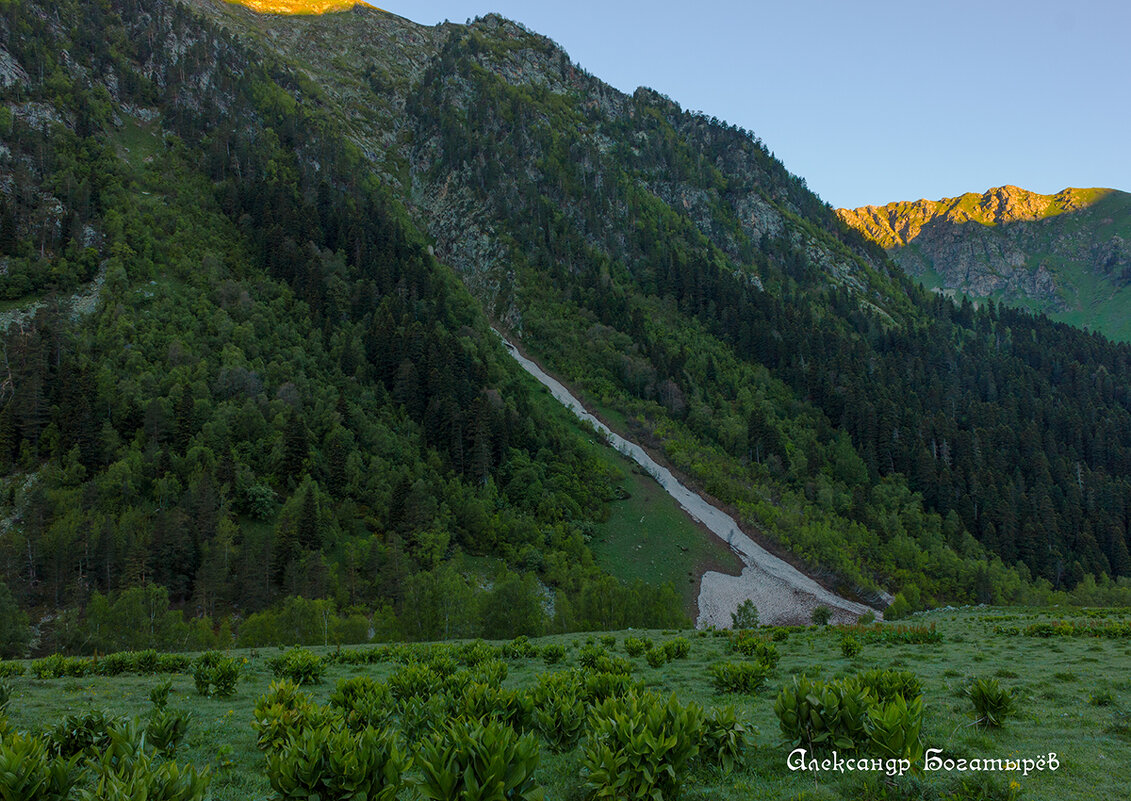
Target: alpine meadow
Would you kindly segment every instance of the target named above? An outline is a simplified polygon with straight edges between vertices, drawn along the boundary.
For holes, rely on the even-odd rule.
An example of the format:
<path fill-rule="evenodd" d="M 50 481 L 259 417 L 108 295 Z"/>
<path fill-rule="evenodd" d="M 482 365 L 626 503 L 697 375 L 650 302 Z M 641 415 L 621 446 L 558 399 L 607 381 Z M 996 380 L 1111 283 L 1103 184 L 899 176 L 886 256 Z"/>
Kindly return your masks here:
<path fill-rule="evenodd" d="M 1126 193 L 1069 189 L 1051 198 L 1010 187 L 943 201 L 835 211 L 787 169 L 758 136 L 642 87 L 629 96 L 585 71 L 552 40 L 498 14 L 427 27 L 362 3 L 231 0 L 0 0 L 0 797 L 3 801 L 406 800 L 930 799 L 934 801 L 1121 799 L 1131 781 L 1131 354 L 1121 310 L 1128 271 Z"/>

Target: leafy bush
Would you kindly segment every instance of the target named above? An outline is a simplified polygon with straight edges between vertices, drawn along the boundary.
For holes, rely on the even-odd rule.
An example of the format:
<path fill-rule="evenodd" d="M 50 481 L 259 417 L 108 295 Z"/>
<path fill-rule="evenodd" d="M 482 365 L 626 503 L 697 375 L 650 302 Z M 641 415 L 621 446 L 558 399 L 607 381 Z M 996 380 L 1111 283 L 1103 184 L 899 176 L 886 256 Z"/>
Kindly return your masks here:
<path fill-rule="evenodd" d="M 113 733 L 124 725 L 123 719 L 108 715 L 100 710 L 92 710 L 84 713 L 69 714 L 56 724 L 48 736 L 48 741 L 54 754 L 67 758 L 78 755 L 96 756 L 107 748 L 111 742 Z"/>
<path fill-rule="evenodd" d="M 921 696 L 909 701 L 897 695 L 890 700 L 870 708 L 864 721 L 869 740 L 868 747 L 871 752 L 882 758 L 908 759 L 914 764 L 919 762 L 923 754 L 923 746 L 920 735 L 922 725 L 923 703 Z"/>
<path fill-rule="evenodd" d="M 752 599 L 745 599 L 737 608 L 736 612 L 731 614 L 733 629 L 749 629 L 756 628 L 759 624 L 759 613 Z"/>
<path fill-rule="evenodd" d="M 539 654 L 539 650 L 537 646 L 530 642 L 530 638 L 525 635 L 520 635 L 504 645 L 502 650 L 504 658 L 511 659 L 519 659 L 536 658 Z"/>
<path fill-rule="evenodd" d="M 626 653 L 631 657 L 639 657 L 652 648 L 652 643 L 643 638 L 635 637 L 627 637 L 624 642 L 624 648 Z"/>
<path fill-rule="evenodd" d="M 588 709 L 585 703 L 574 694 L 554 693 L 539 694 L 537 689 L 530 695 L 533 702 L 531 715 L 533 727 L 553 751 L 564 752 L 573 749 L 584 733 Z"/>
<path fill-rule="evenodd" d="M 704 721 L 699 756 L 704 763 L 720 766 L 729 774 L 745 750 L 746 740 L 746 726 L 739 720 L 733 707 L 714 708 Z"/>
<path fill-rule="evenodd" d="M 91 662 L 87 659 L 63 656 L 59 654 L 54 654 L 32 662 L 30 669 L 31 674 L 37 678 L 44 679 L 62 677 L 82 677 L 88 675 L 91 670 Z"/>
<path fill-rule="evenodd" d="M 154 708 L 163 709 L 167 706 L 169 696 L 172 690 L 172 681 L 167 679 L 152 688 L 149 693 L 149 699 Z"/>
<path fill-rule="evenodd" d="M 690 651 L 690 643 L 685 637 L 677 637 L 664 643 L 663 650 L 668 660 L 682 659 L 687 657 Z"/>
<path fill-rule="evenodd" d="M 784 740 L 790 745 L 803 747 L 810 751 L 828 748 L 849 751 L 862 746 L 867 740 L 864 720 L 873 701 L 867 690 L 856 683 L 827 683 L 802 676 L 795 676 L 791 685 L 784 686 L 775 700 L 774 708 Z"/>
<path fill-rule="evenodd" d="M 552 643 L 542 646 L 541 653 L 544 662 L 547 666 L 551 666 L 560 662 L 565 656 L 566 650 L 563 645 L 555 643 Z"/>
<path fill-rule="evenodd" d="M 857 624 L 861 626 L 868 626 L 873 624 L 875 620 L 875 615 L 873 611 L 868 611 L 858 617 Z"/>
<path fill-rule="evenodd" d="M 11 699 L 12 693 L 12 688 L 10 684 L 5 681 L 0 680 L 0 715 L 3 715 L 6 711 Z"/>
<path fill-rule="evenodd" d="M 467 666 L 472 667 L 486 660 L 496 660 L 501 656 L 502 650 L 481 640 L 475 640 L 458 647 L 458 659 Z"/>
<path fill-rule="evenodd" d="M 664 666 L 667 662 L 668 658 L 666 650 L 661 648 L 654 648 L 646 652 L 646 661 L 650 667 L 657 668 Z"/>
<path fill-rule="evenodd" d="M 197 693 L 207 696 L 229 697 L 235 694 L 236 686 L 242 670 L 243 662 L 215 651 L 208 651 L 196 659 L 192 666 L 192 673 Z"/>
<path fill-rule="evenodd" d="M 703 728 L 703 710 L 696 704 L 681 706 L 673 696 L 666 702 L 651 694 L 632 694 L 621 698 L 609 699 L 593 709 L 590 720 L 590 737 L 583 756 L 587 783 L 596 799 L 678 798 L 685 769 L 699 752 Z"/>
<path fill-rule="evenodd" d="M 6 801 L 66 801 L 80 777 L 77 755 L 67 758 L 52 756 L 46 743 L 40 739 L 15 733 L 0 739 L 0 797 Z"/>
<path fill-rule="evenodd" d="M 411 698 L 418 698 L 424 700 L 443 689 L 443 682 L 440 676 L 428 666 L 417 663 L 403 666 L 392 673 L 388 679 L 388 686 L 394 698 L 398 701 L 404 701 Z"/>
<path fill-rule="evenodd" d="M 324 721 L 320 708 L 313 703 L 309 695 L 300 691 L 298 685 L 286 680 L 271 683 L 268 692 L 257 700 L 254 708 L 252 725 L 257 735 L 257 748 L 269 754 L 280 749 L 296 735 L 307 728 L 315 727 Z"/>
<path fill-rule="evenodd" d="M 842 655 L 846 658 L 854 658 L 860 655 L 862 651 L 862 644 L 853 636 L 849 635 L 842 638 L 840 643 Z"/>
<path fill-rule="evenodd" d="M 191 714 L 185 711 L 172 709 L 163 706 L 155 709 L 151 714 L 146 729 L 146 737 L 148 744 L 152 745 L 157 753 L 171 758 L 184 737 L 191 719 Z"/>
<path fill-rule="evenodd" d="M 606 648 L 610 650 L 615 649 L 617 642 L 615 635 L 603 635 L 600 639 L 601 644 Z"/>
<path fill-rule="evenodd" d="M 747 657 L 752 657 L 758 662 L 772 670 L 777 664 L 780 659 L 779 651 L 774 643 L 747 631 L 740 631 L 730 635 L 730 649 Z"/>
<path fill-rule="evenodd" d="M 0 661 L 0 678 L 4 678 L 16 676 L 21 676 L 26 672 L 26 667 L 21 663 L 6 661 Z"/>
<path fill-rule="evenodd" d="M 715 688 L 719 692 L 753 694 L 762 685 L 770 670 L 762 663 L 738 662 L 724 662 L 714 664 L 709 668 Z"/>
<path fill-rule="evenodd" d="M 533 701 L 527 693 L 481 684 L 471 684 L 455 704 L 455 713 L 469 719 L 495 720 L 519 730 L 528 728 L 533 711 Z"/>
<path fill-rule="evenodd" d="M 300 685 L 307 684 L 321 684 L 326 668 L 326 664 L 320 657 L 306 649 L 300 647 L 292 649 L 285 654 L 270 660 L 269 664 L 276 679 L 286 678 Z"/>
<path fill-rule="evenodd" d="M 346 724 L 351 730 L 360 730 L 368 727 L 382 729 L 388 722 L 394 711 L 393 697 L 388 685 L 366 676 L 359 676 L 340 680 L 329 700 L 331 707 L 341 710 Z"/>
<path fill-rule="evenodd" d="M 395 735 L 387 730 L 379 732 L 371 728 L 358 732 L 335 730 L 327 725 L 303 729 L 268 756 L 267 773 L 271 785 L 282 799 L 366 799 L 370 801 L 393 801 L 405 783 L 404 774 L 410 764 L 410 758 L 402 751 Z"/>
<path fill-rule="evenodd" d="M 143 753 L 138 753 L 124 764 L 114 766 L 104 759 L 104 766 L 96 786 L 83 792 L 81 801 L 136 801 L 143 798 L 149 801 L 200 801 L 205 798 L 211 775 L 207 767 L 198 773 L 192 766 L 182 767 L 171 761 L 154 762 Z"/>
<path fill-rule="evenodd" d="M 581 685 L 581 697 L 589 703 L 593 704 L 598 703 L 610 698 L 622 697 L 638 690 L 642 685 L 624 673 L 591 672 L 585 675 Z"/>
<path fill-rule="evenodd" d="M 995 678 L 975 680 L 964 688 L 963 694 L 970 699 L 973 705 L 977 726 L 992 728 L 1002 727 L 1005 719 L 1016 713 L 1016 702 L 1014 694 L 1009 690 L 1002 687 Z"/>
<path fill-rule="evenodd" d="M 828 606 L 820 605 L 813 609 L 811 620 L 812 620 L 813 624 L 820 626 L 827 626 L 831 618 L 831 611 Z"/>
<path fill-rule="evenodd" d="M 543 801 L 543 792 L 534 775 L 539 759 L 537 742 L 532 735 L 519 736 L 509 727 L 499 723 L 457 719 L 451 721 L 422 747 L 416 760 L 421 775 L 416 781 L 416 789 L 424 799 L 435 801 L 455 801 L 459 799 L 513 799 L 525 801 Z"/>
<path fill-rule="evenodd" d="M 878 702 L 883 703 L 899 697 L 910 701 L 922 694 L 922 684 L 911 672 L 888 669 L 877 669 L 859 673 L 853 678 L 859 685 L 869 690 L 873 698 Z"/>

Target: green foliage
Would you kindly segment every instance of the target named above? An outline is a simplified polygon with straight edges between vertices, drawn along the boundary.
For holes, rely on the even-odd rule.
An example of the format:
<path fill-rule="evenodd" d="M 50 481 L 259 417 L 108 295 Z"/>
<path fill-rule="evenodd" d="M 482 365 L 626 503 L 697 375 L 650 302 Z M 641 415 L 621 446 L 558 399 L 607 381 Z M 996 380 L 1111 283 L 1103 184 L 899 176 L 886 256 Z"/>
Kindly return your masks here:
<path fill-rule="evenodd" d="M 828 606 L 820 605 L 813 609 L 811 619 L 814 624 L 820 626 L 828 625 L 831 617 L 831 611 Z"/>
<path fill-rule="evenodd" d="M 394 671 L 387 680 L 392 695 L 399 703 L 414 698 L 424 700 L 443 690 L 443 680 L 430 666 L 418 663 L 410 663 Z"/>
<path fill-rule="evenodd" d="M 4 661 L 0 661 L 0 678 L 6 678 L 16 676 L 21 676 L 26 672 L 26 668 L 24 664 L 18 662 Z"/>
<path fill-rule="evenodd" d="M 911 760 L 911 764 L 917 764 L 922 758 L 924 749 L 920 734 L 922 726 L 923 702 L 920 696 L 907 701 L 902 696 L 897 695 L 889 700 L 875 704 L 868 710 L 864 728 L 868 735 L 868 749 L 879 757 Z"/>
<path fill-rule="evenodd" d="M 626 653 L 631 657 L 639 657 L 652 648 L 652 643 L 646 638 L 634 637 L 627 637 L 624 641 L 624 648 Z"/>
<path fill-rule="evenodd" d="M 662 648 L 654 648 L 647 651 L 645 656 L 647 664 L 653 668 L 658 668 L 664 666 L 668 661 L 668 655 L 666 649 Z"/>
<path fill-rule="evenodd" d="M 47 746 L 42 740 L 16 733 L 4 737 L 0 742 L 0 798 L 4 801 L 66 801 L 81 776 L 77 766 L 78 756 L 66 758 L 51 755 Z"/>
<path fill-rule="evenodd" d="M 805 747 L 808 751 L 838 749 L 846 752 L 859 748 L 866 742 L 865 718 L 873 701 L 866 690 L 853 683 L 827 683 L 796 675 L 791 684 L 782 688 L 775 701 L 774 708 L 785 741 L 793 746 Z"/>
<path fill-rule="evenodd" d="M 771 670 L 763 663 L 737 662 L 721 662 L 710 665 L 709 671 L 716 691 L 724 693 L 733 693 L 754 694 L 762 685 Z"/>
<path fill-rule="evenodd" d="M 758 610 L 751 599 L 747 599 L 738 605 L 736 612 L 731 614 L 733 629 L 745 629 L 756 628 L 759 624 L 759 619 Z"/>
<path fill-rule="evenodd" d="M 12 686 L 6 681 L 0 679 L 0 716 L 3 716 L 11 700 L 12 694 Z"/>
<path fill-rule="evenodd" d="M 549 666 L 557 664 L 565 657 L 566 651 L 563 645 L 556 643 L 549 643 L 541 647 L 541 655 L 545 664 Z"/>
<path fill-rule="evenodd" d="M 237 685 L 245 660 L 240 660 L 215 651 L 210 651 L 199 656 L 192 664 L 192 673 L 196 689 L 199 695 L 221 697 L 229 697 L 235 694 Z"/>
<path fill-rule="evenodd" d="M 253 728 L 256 733 L 257 748 L 267 753 L 273 753 L 284 747 L 295 735 L 309 728 L 318 727 L 324 720 L 324 716 L 308 695 L 300 691 L 297 684 L 286 680 L 279 682 L 272 682 L 267 693 L 258 699 L 254 708 Z M 347 692 L 341 697 L 336 697 L 339 702 L 355 696 Z"/>
<path fill-rule="evenodd" d="M 889 669 L 877 669 L 859 673 L 851 679 L 868 690 L 875 699 L 880 702 L 886 702 L 900 697 L 908 701 L 912 700 L 922 694 L 922 684 L 912 672 Z"/>
<path fill-rule="evenodd" d="M 539 654 L 539 647 L 530 642 L 529 636 L 524 635 L 520 635 L 504 645 L 502 651 L 504 658 L 518 660 L 536 658 Z"/>
<path fill-rule="evenodd" d="M 703 721 L 702 736 L 699 757 L 705 764 L 718 765 L 728 774 L 732 772 L 745 751 L 747 728 L 739 718 L 734 707 L 713 708 Z"/>
<path fill-rule="evenodd" d="M 552 684 L 543 684 L 540 676 L 539 683 L 531 693 L 532 707 L 532 725 L 552 751 L 561 752 L 572 750 L 584 733 L 588 714 L 588 709 L 585 703 L 577 694 L 578 688 L 574 686 L 566 688 L 554 688 Z"/>
<path fill-rule="evenodd" d="M 485 722 L 455 718 L 423 745 L 416 760 L 421 775 L 416 781 L 416 789 L 424 799 L 435 801 L 454 801 L 465 799 L 469 801 L 503 801 L 507 799 L 526 801 L 542 801 L 544 794 L 534 775 L 539 759 L 537 742 L 532 735 L 519 736 L 509 727 L 494 721 Z"/>
<path fill-rule="evenodd" d="M 92 710 L 88 712 L 68 715 L 56 724 L 48 736 L 48 742 L 53 753 L 65 758 L 81 755 L 95 757 L 107 749 L 112 742 L 114 733 L 120 731 L 125 723 L 123 719 L 111 716 L 100 710 Z"/>
<path fill-rule="evenodd" d="M 183 740 L 192 717 L 190 713 L 186 711 L 161 706 L 155 709 L 150 713 L 146 727 L 146 737 L 148 744 L 152 746 L 157 753 L 167 758 L 174 758 L 177 747 Z"/>
<path fill-rule="evenodd" d="M 209 767 L 199 772 L 193 767 L 182 767 L 173 762 L 153 762 L 145 754 L 139 754 L 136 758 L 114 770 L 109 770 L 105 764 L 95 787 L 82 792 L 80 801 L 137 801 L 142 798 L 148 801 L 204 801 L 211 779 Z"/>
<path fill-rule="evenodd" d="M 26 614 L 19 608 L 7 585 L 0 580 L 0 658 L 24 657 L 30 637 L 30 631 Z"/>
<path fill-rule="evenodd" d="M 690 643 L 685 637 L 676 637 L 664 643 L 663 650 L 668 660 L 685 659 L 690 652 Z"/>
<path fill-rule="evenodd" d="M 150 691 L 148 696 L 152 706 L 156 709 L 165 709 L 172 689 L 172 680 L 166 679 L 153 687 Z"/>
<path fill-rule="evenodd" d="M 780 653 L 774 643 L 749 631 L 742 630 L 737 632 L 728 632 L 729 644 L 731 650 L 744 656 L 752 658 L 771 669 L 775 668 L 780 658 Z"/>
<path fill-rule="evenodd" d="M 342 801 L 359 798 L 381 801 L 393 801 L 405 783 L 404 775 L 412 761 L 403 751 L 395 734 L 388 730 L 380 731 L 369 728 L 356 732 L 337 730 L 324 726 L 314 726 L 299 731 L 267 756 L 267 774 L 272 787 L 282 799 L 323 799 L 327 801 Z"/>
<path fill-rule="evenodd" d="M 277 678 L 287 678 L 299 685 L 306 684 L 321 684 L 327 666 L 323 659 L 306 649 L 302 648 L 293 648 L 283 655 L 272 659 L 269 663 L 273 674 Z"/>
<path fill-rule="evenodd" d="M 840 645 L 842 655 L 846 658 L 854 658 L 860 655 L 863 647 L 858 639 L 850 635 L 846 635 L 841 638 Z"/>
<path fill-rule="evenodd" d="M 694 703 L 682 707 L 673 696 L 666 702 L 651 694 L 631 694 L 620 698 L 609 699 L 593 709 L 590 721 L 590 736 L 583 755 L 586 784 L 596 799 L 618 799 L 637 798 L 674 799 L 678 797 L 686 769 L 699 752 L 703 729 L 704 711 Z"/>
<path fill-rule="evenodd" d="M 62 677 L 80 677 L 88 675 L 91 671 L 91 661 L 75 657 L 68 657 L 57 654 L 53 654 L 47 657 L 33 661 L 30 667 L 30 673 L 37 678 L 44 679 Z"/>
<path fill-rule="evenodd" d="M 1017 713 L 1017 696 L 1010 690 L 1002 687 L 995 678 L 981 678 L 973 681 L 963 689 L 963 693 L 972 702 L 976 725 L 986 728 L 997 728 L 1003 726 L 1006 719 Z"/>

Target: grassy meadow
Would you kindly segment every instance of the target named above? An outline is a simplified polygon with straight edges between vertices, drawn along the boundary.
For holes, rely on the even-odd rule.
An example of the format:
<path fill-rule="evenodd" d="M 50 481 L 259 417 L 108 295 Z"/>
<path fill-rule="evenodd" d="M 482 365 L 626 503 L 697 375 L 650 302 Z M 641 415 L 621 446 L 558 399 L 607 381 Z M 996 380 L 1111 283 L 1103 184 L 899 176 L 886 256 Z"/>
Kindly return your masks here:
<path fill-rule="evenodd" d="M 556 642 L 566 649 L 561 662 L 548 666 L 540 655 L 508 659 L 504 688 L 531 688 L 540 673 L 575 669 L 587 642 L 631 663 L 631 676 L 651 691 L 709 708 L 733 705 L 747 728 L 747 748 L 731 770 L 701 765 L 687 770 L 680 798 L 698 800 L 909 798 L 944 799 L 1053 799 L 1063 801 L 1124 798 L 1131 779 L 1131 639 L 1058 636 L 1044 638 L 1005 633 L 1044 620 L 1083 620 L 1081 610 L 1018 611 L 1009 609 L 967 608 L 916 615 L 909 623 L 935 627 L 943 641 L 929 644 L 888 644 L 864 639 L 862 651 L 854 659 L 842 656 L 842 633 L 834 627 L 794 630 L 774 643 L 781 659 L 756 694 L 718 694 L 708 671 L 713 663 L 746 659 L 730 649 L 726 631 L 593 633 L 534 639 L 537 649 Z M 883 774 L 791 772 L 773 706 L 780 687 L 799 675 L 832 680 L 872 668 L 909 670 L 921 681 L 925 706 L 922 738 L 926 748 L 941 748 L 946 757 L 1036 758 L 1055 751 L 1060 769 L 1023 777 L 1016 773 L 929 773 L 888 780 Z M 220 698 L 197 695 L 191 675 L 175 673 L 169 707 L 189 710 L 193 716 L 175 760 L 212 768 L 211 797 L 217 801 L 274 799 L 252 725 L 254 704 L 274 680 L 268 661 L 284 649 L 231 652 L 241 662 L 246 659 L 234 697 Z M 164 677 L 131 675 L 38 679 L 27 673 L 5 679 L 12 690 L 8 713 L 11 728 L 44 733 L 65 715 L 94 709 L 125 716 L 145 716 L 150 705 L 148 694 Z M 582 799 L 589 796 L 583 773 L 584 736 L 576 748 L 556 755 L 542 743 L 536 775 L 548 799 Z M 970 702 L 960 691 L 971 678 L 993 677 L 1018 694 L 1018 713 L 997 730 L 975 727 Z M 326 704 L 339 680 L 363 674 L 382 681 L 401 666 L 388 662 L 369 665 L 330 664 L 320 684 L 304 687 L 318 704 Z M 624 645 L 627 638 L 642 637 L 660 645 L 679 636 L 691 642 L 688 656 L 651 668 L 644 656 L 629 656 Z M 1127 620 L 1131 615 L 1123 611 L 1107 613 L 1100 620 Z M 312 649 L 316 654 L 332 655 L 334 648 Z M 419 797 L 408 788 L 398 798 Z M 409 646 L 424 654 L 428 646 Z"/>

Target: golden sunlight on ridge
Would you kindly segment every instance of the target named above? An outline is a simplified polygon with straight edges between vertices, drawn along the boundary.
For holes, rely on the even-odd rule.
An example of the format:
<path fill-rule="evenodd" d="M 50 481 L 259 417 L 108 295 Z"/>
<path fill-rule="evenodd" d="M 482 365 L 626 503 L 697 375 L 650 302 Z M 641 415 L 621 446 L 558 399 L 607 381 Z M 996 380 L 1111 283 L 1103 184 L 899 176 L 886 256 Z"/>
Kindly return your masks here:
<path fill-rule="evenodd" d="M 259 13 L 272 14 L 321 14 L 330 12 L 347 10 L 359 4 L 360 0 L 227 0 L 227 2 L 247 7 Z"/>

